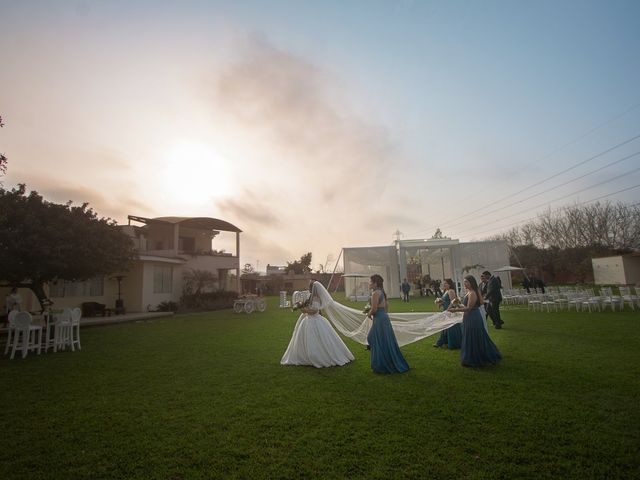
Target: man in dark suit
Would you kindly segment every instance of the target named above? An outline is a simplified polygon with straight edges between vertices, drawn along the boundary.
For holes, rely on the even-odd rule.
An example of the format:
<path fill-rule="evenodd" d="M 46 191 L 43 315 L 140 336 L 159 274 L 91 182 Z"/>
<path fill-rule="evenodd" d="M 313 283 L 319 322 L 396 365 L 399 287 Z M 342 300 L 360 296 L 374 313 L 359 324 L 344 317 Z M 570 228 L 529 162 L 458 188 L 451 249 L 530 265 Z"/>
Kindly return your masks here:
<path fill-rule="evenodd" d="M 485 300 L 485 307 L 487 314 L 491 319 L 495 328 L 497 329 L 501 329 L 504 322 L 501 319 L 499 307 L 502 300 L 501 287 L 501 282 L 499 278 L 491 275 L 490 271 L 486 271 L 481 274 L 481 280 L 483 284 L 481 288 L 481 293 Z"/>
<path fill-rule="evenodd" d="M 411 287 L 409 283 L 405 277 L 403 284 L 402 282 L 401 286 L 401 290 L 403 295 L 403 302 L 409 302 L 409 293 L 411 289 Z"/>

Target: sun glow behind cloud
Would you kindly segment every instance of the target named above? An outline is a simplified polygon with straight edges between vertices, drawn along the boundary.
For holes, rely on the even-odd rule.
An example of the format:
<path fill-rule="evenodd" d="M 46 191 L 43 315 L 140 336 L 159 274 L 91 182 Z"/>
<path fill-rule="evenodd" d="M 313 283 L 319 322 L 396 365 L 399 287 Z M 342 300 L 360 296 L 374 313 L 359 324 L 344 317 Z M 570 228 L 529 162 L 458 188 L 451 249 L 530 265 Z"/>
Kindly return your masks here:
<path fill-rule="evenodd" d="M 230 196 L 234 193 L 235 183 L 229 161 L 215 150 L 213 146 L 197 142 L 185 141 L 175 145 L 167 151 L 165 160 L 161 167 L 159 180 L 161 192 L 168 197 L 167 200 L 177 207 L 191 207 L 208 203 L 214 200 Z"/>

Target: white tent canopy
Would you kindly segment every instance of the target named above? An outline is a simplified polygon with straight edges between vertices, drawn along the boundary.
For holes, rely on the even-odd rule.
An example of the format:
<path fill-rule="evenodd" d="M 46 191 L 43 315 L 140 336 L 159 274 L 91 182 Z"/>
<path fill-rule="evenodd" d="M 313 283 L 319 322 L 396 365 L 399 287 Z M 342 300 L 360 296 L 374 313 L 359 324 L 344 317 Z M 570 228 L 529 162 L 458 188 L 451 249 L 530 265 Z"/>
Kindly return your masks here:
<path fill-rule="evenodd" d="M 519 271 L 524 270 L 523 268 L 507 265 L 502 267 L 496 268 L 492 271 L 494 272 L 504 272 Z"/>
<path fill-rule="evenodd" d="M 366 301 L 369 297 L 368 280 L 371 275 L 363 274 L 359 274 L 343 274 L 342 276 L 345 280 L 345 293 L 350 300 L 355 301 Z M 347 291 L 346 284 L 349 279 L 350 283 L 350 289 Z"/>
<path fill-rule="evenodd" d="M 511 288 L 510 270 L 502 270 L 500 265 L 508 265 L 509 259 L 508 247 L 505 241 L 486 241 L 461 243 L 455 239 L 429 239 L 427 240 L 401 240 L 390 246 L 344 248 L 345 289 L 348 295 L 353 289 L 356 278 L 349 279 L 349 274 L 380 274 L 385 282 L 384 287 L 390 297 L 399 297 L 401 279 L 408 278 L 412 281 L 420 276 L 428 275 L 433 279 L 451 278 L 461 287 L 463 276 L 470 274 L 478 278 L 483 270 L 504 272 L 502 282 L 505 288 Z"/>

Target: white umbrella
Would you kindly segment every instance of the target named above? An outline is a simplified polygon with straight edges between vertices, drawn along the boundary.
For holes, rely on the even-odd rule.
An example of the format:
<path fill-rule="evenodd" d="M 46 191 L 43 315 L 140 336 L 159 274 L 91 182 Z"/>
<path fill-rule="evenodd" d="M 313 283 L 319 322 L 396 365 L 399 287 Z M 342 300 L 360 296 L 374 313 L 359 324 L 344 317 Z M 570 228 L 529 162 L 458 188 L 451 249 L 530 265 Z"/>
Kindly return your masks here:
<path fill-rule="evenodd" d="M 499 272 L 516 271 L 525 270 L 522 268 L 508 265 L 498 268 L 494 269 L 494 272 Z"/>

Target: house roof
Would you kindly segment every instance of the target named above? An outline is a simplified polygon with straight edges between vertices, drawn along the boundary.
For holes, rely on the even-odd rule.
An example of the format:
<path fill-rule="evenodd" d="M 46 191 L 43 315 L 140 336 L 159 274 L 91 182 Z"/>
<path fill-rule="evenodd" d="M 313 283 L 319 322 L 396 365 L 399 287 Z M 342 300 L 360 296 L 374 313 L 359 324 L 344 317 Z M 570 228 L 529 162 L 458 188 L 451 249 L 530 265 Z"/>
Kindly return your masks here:
<path fill-rule="evenodd" d="M 130 215 L 129 214 L 128 219 L 147 224 L 168 224 L 172 225 L 179 224 L 186 227 L 210 230 L 214 230 L 234 232 L 243 232 L 239 228 L 232 224 L 223 220 L 209 217 L 163 217 L 149 218 Z"/>

